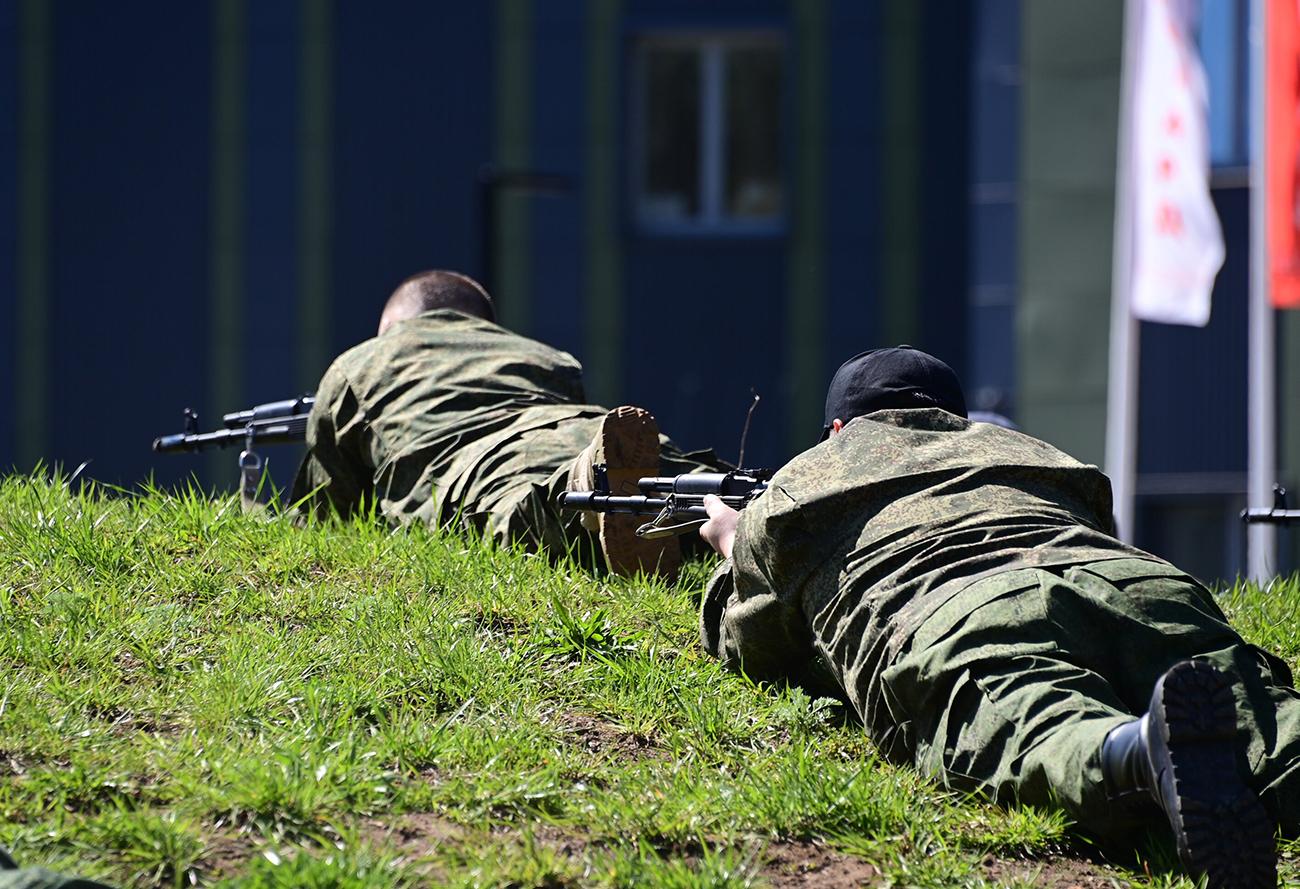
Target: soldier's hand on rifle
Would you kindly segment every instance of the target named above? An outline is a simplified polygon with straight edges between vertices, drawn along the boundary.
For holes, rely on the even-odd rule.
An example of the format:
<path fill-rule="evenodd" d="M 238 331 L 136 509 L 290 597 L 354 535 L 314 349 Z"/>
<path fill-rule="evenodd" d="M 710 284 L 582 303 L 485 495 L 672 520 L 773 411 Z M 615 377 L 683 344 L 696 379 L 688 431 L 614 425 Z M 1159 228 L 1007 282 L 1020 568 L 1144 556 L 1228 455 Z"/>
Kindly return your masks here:
<path fill-rule="evenodd" d="M 703 504 L 709 517 L 708 521 L 698 529 L 701 538 L 720 554 L 726 558 L 730 558 L 740 512 L 728 506 L 717 496 L 709 494 L 704 497 Z"/>

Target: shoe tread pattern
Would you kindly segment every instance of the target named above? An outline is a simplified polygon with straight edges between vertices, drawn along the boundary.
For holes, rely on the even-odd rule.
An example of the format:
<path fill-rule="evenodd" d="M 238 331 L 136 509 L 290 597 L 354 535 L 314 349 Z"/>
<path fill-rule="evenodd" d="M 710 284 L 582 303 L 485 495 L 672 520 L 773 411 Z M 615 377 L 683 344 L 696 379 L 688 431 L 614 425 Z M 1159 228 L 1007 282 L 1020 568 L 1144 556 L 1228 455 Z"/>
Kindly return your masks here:
<path fill-rule="evenodd" d="M 623 496 L 639 494 L 637 482 L 641 477 L 658 475 L 660 454 L 659 431 L 655 418 L 648 411 L 632 406 L 623 406 L 610 411 L 603 420 L 599 434 L 596 462 L 605 464 L 610 491 Z M 641 571 L 658 574 L 669 579 L 675 577 L 681 563 L 680 546 L 675 538 L 647 540 L 636 535 L 636 529 L 648 519 L 642 516 L 608 513 L 599 515 L 599 540 L 609 571 L 621 576 L 631 576 Z"/>
<path fill-rule="evenodd" d="M 1166 674 L 1161 695 L 1160 732 L 1169 750 L 1176 804 L 1170 813 L 1183 865 L 1193 874 L 1205 874 L 1207 889 L 1275 889 L 1277 881 L 1273 826 L 1260 802 L 1238 774 L 1234 753 L 1237 728 L 1236 711 L 1230 679 L 1208 663 L 1189 661 L 1176 666 Z"/>

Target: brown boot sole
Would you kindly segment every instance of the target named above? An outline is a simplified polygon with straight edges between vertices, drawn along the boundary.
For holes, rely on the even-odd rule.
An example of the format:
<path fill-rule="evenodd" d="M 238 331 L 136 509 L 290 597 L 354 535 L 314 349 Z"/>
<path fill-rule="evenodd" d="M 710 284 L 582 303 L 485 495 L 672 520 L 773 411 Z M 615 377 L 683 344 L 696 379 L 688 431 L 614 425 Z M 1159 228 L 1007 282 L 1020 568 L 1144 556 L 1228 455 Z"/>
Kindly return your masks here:
<path fill-rule="evenodd" d="M 659 471 L 659 431 L 654 416 L 640 408 L 625 405 L 612 411 L 602 420 L 594 462 L 605 464 L 610 493 L 626 496 L 640 494 L 637 483 L 640 478 L 657 475 Z M 631 576 L 640 572 L 651 573 L 670 579 L 676 576 L 681 560 L 680 548 L 676 539 L 645 540 L 634 533 L 649 517 L 604 513 L 599 516 L 599 540 L 609 571 L 620 576 Z"/>

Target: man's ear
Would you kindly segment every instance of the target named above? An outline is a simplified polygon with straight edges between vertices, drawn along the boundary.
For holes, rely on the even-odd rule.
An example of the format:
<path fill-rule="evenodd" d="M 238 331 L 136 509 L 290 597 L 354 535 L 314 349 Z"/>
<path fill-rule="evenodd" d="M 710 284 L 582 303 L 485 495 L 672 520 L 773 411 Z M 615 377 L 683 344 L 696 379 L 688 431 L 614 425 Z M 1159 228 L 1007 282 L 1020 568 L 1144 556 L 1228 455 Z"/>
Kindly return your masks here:
<path fill-rule="evenodd" d="M 842 431 L 844 425 L 843 421 L 838 418 L 832 420 L 830 435 L 835 435 Z"/>

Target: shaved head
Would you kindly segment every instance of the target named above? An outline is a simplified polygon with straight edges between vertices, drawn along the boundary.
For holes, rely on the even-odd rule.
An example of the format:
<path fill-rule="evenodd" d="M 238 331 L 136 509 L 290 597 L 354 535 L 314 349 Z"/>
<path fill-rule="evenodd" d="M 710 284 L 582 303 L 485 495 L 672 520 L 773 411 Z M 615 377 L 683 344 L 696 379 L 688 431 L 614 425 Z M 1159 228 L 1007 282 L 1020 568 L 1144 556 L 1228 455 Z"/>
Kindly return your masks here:
<path fill-rule="evenodd" d="M 378 331 L 381 335 L 393 324 L 435 309 L 451 309 L 492 322 L 496 320 L 493 301 L 484 288 L 470 277 L 456 272 L 440 270 L 420 272 L 403 281 L 388 299 L 381 317 Z"/>

